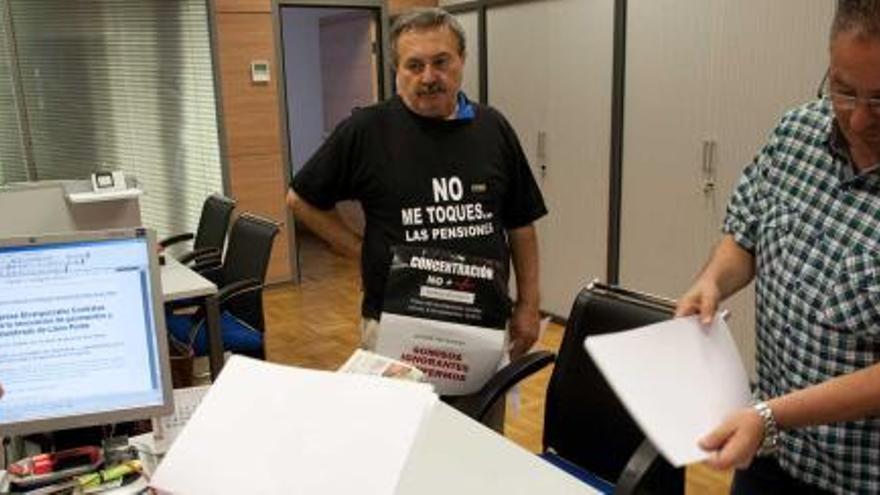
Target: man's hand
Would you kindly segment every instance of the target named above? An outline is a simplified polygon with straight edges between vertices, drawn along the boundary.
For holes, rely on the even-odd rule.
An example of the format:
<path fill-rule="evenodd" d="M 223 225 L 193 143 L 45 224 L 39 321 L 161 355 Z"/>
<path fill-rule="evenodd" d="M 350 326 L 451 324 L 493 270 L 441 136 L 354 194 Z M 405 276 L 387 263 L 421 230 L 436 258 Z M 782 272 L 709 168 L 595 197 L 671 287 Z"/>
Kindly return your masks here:
<path fill-rule="evenodd" d="M 707 325 L 712 322 L 720 301 L 733 294 L 748 284 L 752 279 L 755 273 L 754 256 L 748 251 L 739 245 L 731 234 L 726 234 L 716 247 L 710 260 L 704 268 L 694 284 L 678 301 L 675 316 L 699 315 L 701 324 Z"/>
<path fill-rule="evenodd" d="M 699 441 L 700 448 L 714 453 L 705 463 L 714 469 L 725 470 L 735 467 L 741 469 L 748 467 L 756 454 L 763 440 L 765 433 L 762 419 L 756 410 L 750 407 L 741 409 L 730 416 L 715 430 Z"/>
<path fill-rule="evenodd" d="M 540 315 L 537 307 L 517 303 L 514 308 L 510 320 L 509 325 L 511 340 L 510 358 L 513 360 L 526 353 L 538 339 L 540 326 Z"/>
<path fill-rule="evenodd" d="M 700 320 L 702 324 L 707 325 L 712 322 L 719 303 L 721 298 L 721 294 L 719 289 L 716 284 L 703 279 L 699 279 L 678 301 L 675 314 L 676 317 L 688 316 L 696 314 L 700 316 Z"/>

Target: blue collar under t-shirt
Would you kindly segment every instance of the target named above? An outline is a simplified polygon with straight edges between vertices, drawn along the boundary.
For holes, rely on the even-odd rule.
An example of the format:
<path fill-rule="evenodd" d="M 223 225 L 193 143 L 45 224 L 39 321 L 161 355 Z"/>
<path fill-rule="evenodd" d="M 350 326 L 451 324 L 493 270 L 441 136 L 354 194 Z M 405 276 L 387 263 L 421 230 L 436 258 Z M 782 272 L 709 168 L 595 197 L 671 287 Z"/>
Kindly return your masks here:
<path fill-rule="evenodd" d="M 459 91 L 457 99 L 457 111 L 454 120 L 473 120 L 475 117 L 475 110 L 472 104 L 463 91 Z"/>

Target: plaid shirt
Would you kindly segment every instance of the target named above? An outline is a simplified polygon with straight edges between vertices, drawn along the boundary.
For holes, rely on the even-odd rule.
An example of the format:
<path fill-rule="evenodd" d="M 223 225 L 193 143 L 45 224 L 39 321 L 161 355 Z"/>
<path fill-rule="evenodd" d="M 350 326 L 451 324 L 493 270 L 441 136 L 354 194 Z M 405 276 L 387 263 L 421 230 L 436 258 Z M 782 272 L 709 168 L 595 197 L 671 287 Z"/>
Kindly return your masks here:
<path fill-rule="evenodd" d="M 877 168 L 857 176 L 828 102 L 820 99 L 787 113 L 753 163 L 746 167 L 730 201 L 723 229 L 755 256 L 757 272 L 756 289 L 757 321 L 757 394 L 766 400 L 880 363 L 880 175 Z M 880 417 L 871 417 L 864 420 L 794 429 L 783 432 L 778 459 L 783 469 L 798 479 L 836 493 L 880 493 Z"/>

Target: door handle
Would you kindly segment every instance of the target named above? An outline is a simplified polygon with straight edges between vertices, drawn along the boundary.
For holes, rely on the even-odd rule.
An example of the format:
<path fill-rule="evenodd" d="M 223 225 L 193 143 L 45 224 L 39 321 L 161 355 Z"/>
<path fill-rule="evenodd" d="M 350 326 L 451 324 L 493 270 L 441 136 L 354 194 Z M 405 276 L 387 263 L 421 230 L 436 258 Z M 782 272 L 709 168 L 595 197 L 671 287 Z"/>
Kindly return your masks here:
<path fill-rule="evenodd" d="M 547 133 L 544 131 L 538 131 L 536 146 L 536 156 L 540 172 L 540 176 L 542 179 L 546 177 L 547 173 L 546 153 L 547 139 Z"/>
<path fill-rule="evenodd" d="M 702 160 L 701 167 L 704 177 L 714 177 L 715 169 L 715 157 L 717 145 L 716 141 L 707 139 L 702 141 Z"/>
<path fill-rule="evenodd" d="M 702 141 L 702 157 L 701 168 L 703 180 L 703 192 L 707 194 L 713 192 L 715 188 L 716 176 L 716 158 L 717 142 L 714 140 L 708 139 Z"/>

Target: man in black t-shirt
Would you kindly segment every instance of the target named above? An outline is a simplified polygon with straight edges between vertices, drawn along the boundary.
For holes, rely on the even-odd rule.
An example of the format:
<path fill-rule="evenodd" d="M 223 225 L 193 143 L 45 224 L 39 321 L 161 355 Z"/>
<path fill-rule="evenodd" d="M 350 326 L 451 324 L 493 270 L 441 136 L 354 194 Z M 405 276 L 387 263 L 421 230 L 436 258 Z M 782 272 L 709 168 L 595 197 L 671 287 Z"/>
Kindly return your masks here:
<path fill-rule="evenodd" d="M 498 260 L 507 268 L 512 258 L 518 293 L 508 324 L 514 358 L 528 350 L 538 337 L 539 311 L 537 239 L 533 222 L 547 213 L 545 205 L 515 133 L 503 116 L 493 109 L 470 102 L 460 90 L 465 52 L 464 32 L 454 17 L 439 9 L 421 9 L 399 17 L 390 34 L 398 95 L 389 100 L 357 111 L 343 121 L 293 179 L 287 200 L 296 217 L 343 255 L 360 258 L 364 293 L 362 312 L 367 330 L 364 345 L 370 347 L 373 330 L 381 312 L 393 245 L 442 248 L 459 253 Z M 335 210 L 336 202 L 351 199 L 360 200 L 367 220 L 363 239 L 343 223 Z"/>

